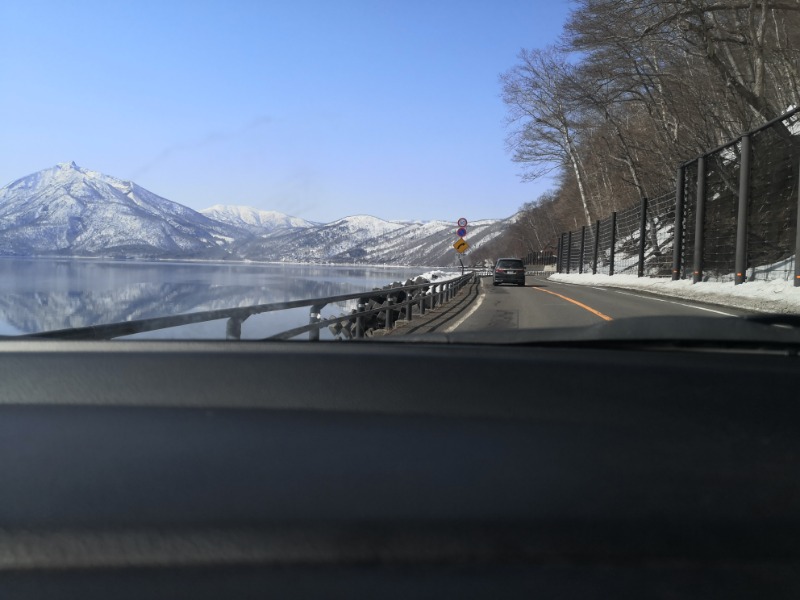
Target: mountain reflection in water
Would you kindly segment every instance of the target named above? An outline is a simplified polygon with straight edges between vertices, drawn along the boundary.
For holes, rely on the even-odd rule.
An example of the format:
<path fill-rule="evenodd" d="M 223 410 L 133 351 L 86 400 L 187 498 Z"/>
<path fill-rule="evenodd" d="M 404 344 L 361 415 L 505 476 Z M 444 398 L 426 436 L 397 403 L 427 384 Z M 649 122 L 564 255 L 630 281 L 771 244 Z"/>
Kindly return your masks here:
<path fill-rule="evenodd" d="M 2 258 L 0 262 L 0 335 L 14 335 L 218 309 L 314 298 L 365 291 L 419 274 L 426 269 L 418 267 L 367 267 L 274 264 L 157 262 Z M 243 323 L 242 339 L 261 338 L 308 322 L 308 307 L 253 316 Z M 221 320 L 140 334 L 128 338 L 166 339 L 173 338 L 221 339 L 225 337 L 225 321 Z M 350 306 L 329 305 L 322 311 L 325 317 L 338 315 Z"/>

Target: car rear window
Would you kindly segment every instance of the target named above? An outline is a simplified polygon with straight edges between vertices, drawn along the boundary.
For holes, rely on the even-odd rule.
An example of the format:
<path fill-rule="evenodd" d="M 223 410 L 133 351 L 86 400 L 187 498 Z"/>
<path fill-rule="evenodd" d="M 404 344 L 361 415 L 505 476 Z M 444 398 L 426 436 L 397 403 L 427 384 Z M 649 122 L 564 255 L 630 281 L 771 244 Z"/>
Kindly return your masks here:
<path fill-rule="evenodd" d="M 498 268 L 523 268 L 523 264 L 521 260 L 499 260 L 496 266 Z"/>

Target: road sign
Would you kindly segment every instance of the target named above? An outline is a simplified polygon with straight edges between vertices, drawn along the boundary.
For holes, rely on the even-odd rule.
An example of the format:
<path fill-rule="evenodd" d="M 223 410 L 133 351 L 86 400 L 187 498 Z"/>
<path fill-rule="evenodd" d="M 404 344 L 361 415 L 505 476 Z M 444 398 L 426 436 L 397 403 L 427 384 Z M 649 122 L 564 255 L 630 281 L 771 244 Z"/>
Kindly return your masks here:
<path fill-rule="evenodd" d="M 459 240 L 454 243 L 453 247 L 460 253 L 464 253 L 469 247 L 469 246 L 465 240 L 461 238 L 459 238 Z"/>
<path fill-rule="evenodd" d="M 466 228 L 462 227 L 457 230 L 457 235 L 462 238 L 466 236 L 467 230 L 466 232 Z"/>
<path fill-rule="evenodd" d="M 467 226 L 468 222 L 467 223 L 467 219 L 462 217 L 463 218 L 459 218 L 457 222 L 458 226 L 462 228 Z"/>

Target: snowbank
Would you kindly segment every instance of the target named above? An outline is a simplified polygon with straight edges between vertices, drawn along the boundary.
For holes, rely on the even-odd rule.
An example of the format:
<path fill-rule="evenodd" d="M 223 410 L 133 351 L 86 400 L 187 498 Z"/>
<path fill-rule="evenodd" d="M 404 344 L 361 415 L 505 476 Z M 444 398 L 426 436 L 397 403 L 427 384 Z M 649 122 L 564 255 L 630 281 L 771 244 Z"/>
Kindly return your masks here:
<path fill-rule="evenodd" d="M 705 282 L 694 284 L 689 280 L 674 281 L 663 278 L 639 278 L 633 275 L 552 274 L 549 280 L 565 283 L 639 290 L 670 297 L 675 297 L 721 305 L 772 313 L 800 313 L 800 288 L 793 287 L 793 281 L 751 281 L 738 286 L 731 282 Z"/>
<path fill-rule="evenodd" d="M 422 277 L 432 282 L 452 279 L 460 275 L 460 271 L 455 271 L 433 270 L 434 271 L 429 271 L 417 276 L 418 277 Z M 413 277 L 410 279 L 414 279 L 417 277 Z"/>

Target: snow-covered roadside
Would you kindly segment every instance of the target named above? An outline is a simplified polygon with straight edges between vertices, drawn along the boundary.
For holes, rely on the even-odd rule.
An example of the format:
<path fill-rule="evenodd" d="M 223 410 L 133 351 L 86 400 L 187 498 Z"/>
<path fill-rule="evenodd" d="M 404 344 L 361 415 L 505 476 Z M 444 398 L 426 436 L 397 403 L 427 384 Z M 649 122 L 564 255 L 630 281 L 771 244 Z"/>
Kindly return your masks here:
<path fill-rule="evenodd" d="M 772 313 L 800 313 L 800 288 L 793 287 L 792 281 L 755 281 L 736 286 L 733 282 L 705 282 L 694 284 L 689 280 L 674 281 L 662 278 L 639 278 L 633 275 L 552 274 L 549 280 L 566 283 L 606 287 L 614 287 L 644 291 L 665 296 L 676 297 L 721 305 Z"/>
<path fill-rule="evenodd" d="M 433 270 L 421 274 L 417 276 L 418 277 L 421 277 L 433 282 L 438 281 L 442 281 L 452 279 L 457 277 L 460 275 L 460 271 L 455 271 Z M 416 277 L 412 277 L 411 279 L 415 279 Z"/>

